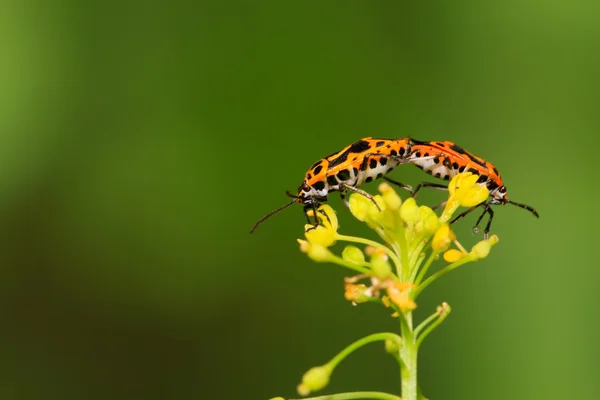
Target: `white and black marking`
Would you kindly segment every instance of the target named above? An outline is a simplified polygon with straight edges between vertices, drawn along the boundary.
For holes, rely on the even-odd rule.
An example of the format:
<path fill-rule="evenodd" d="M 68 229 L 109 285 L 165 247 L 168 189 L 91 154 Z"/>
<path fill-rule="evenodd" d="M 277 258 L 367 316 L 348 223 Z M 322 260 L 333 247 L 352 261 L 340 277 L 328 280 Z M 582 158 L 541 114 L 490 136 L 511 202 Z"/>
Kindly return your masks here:
<path fill-rule="evenodd" d="M 416 166 L 420 168 L 431 175 L 437 177 L 441 179 L 449 180 L 460 172 L 451 168 L 438 161 L 436 162 L 437 157 L 431 156 L 425 157 L 410 157 L 409 162 Z"/>

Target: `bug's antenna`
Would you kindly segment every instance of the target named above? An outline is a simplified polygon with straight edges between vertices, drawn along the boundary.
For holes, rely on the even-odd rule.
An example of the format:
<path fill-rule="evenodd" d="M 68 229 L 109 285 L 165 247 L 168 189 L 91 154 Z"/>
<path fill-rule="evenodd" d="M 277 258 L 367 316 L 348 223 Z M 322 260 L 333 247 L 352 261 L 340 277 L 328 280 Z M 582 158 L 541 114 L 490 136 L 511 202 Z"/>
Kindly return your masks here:
<path fill-rule="evenodd" d="M 538 218 L 539 218 L 539 215 L 535 209 L 530 206 L 520 203 L 514 202 L 510 200 L 508 200 L 507 203 L 512 204 L 519 207 L 529 211 L 533 214 Z"/>
<path fill-rule="evenodd" d="M 273 215 L 278 213 L 285 209 L 298 201 L 294 200 L 289 203 L 281 207 L 270 212 L 264 216 L 255 223 L 249 233 L 253 233 L 258 226 L 260 224 Z"/>

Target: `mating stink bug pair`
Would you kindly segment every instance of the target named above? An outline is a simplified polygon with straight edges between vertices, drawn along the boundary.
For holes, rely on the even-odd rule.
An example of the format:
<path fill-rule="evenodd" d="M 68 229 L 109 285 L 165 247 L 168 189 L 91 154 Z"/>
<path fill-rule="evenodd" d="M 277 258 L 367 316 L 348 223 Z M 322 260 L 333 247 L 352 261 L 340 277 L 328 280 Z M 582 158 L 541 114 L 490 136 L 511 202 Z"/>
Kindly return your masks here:
<path fill-rule="evenodd" d="M 475 224 L 476 228 L 486 213 L 490 215 L 483 234 L 487 238 L 493 217 L 492 205 L 512 204 L 527 210 L 539 217 L 538 213 L 530 206 L 509 200 L 505 186 L 497 169 L 493 164 L 478 157 L 449 141 L 420 141 L 406 137 L 401 139 L 374 139 L 369 137 L 360 140 L 318 161 L 308 170 L 302 183 L 298 189 L 298 194 L 286 193 L 294 199 L 289 203 L 269 213 L 256 222 L 252 228 L 251 233 L 266 219 L 295 203 L 304 204 L 304 213 L 308 222 L 314 226 L 318 225 L 316 214 L 318 206 L 326 202 L 330 192 L 338 191 L 347 205 L 346 195 L 348 191 L 358 193 L 375 202 L 372 195 L 358 188 L 364 183 L 382 178 L 411 192 L 414 197 L 422 186 L 446 189 L 445 185 L 423 182 L 414 188 L 384 176 L 400 164 L 412 163 L 434 177 L 449 180 L 459 173 L 467 171 L 479 176 L 478 183 L 486 186 L 490 193 L 490 199 L 468 209 L 454 218 L 450 224 L 465 216 L 480 206 L 485 209 Z M 314 221 L 310 221 L 307 211 L 314 210 Z"/>

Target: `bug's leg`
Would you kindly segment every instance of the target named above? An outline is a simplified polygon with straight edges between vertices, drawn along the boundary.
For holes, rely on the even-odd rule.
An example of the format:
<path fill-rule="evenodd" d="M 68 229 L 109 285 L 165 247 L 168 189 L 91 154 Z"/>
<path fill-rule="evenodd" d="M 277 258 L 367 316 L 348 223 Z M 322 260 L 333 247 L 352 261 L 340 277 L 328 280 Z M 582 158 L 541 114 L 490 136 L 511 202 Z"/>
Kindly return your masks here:
<path fill-rule="evenodd" d="M 490 206 L 490 203 L 486 203 L 483 207 L 484 209 L 483 213 L 479 216 L 474 227 L 478 227 L 479 225 L 479 224 L 486 213 L 487 213 Z"/>
<path fill-rule="evenodd" d="M 399 187 L 408 191 L 412 194 L 413 193 L 413 189 L 412 186 L 403 184 L 403 183 L 397 181 L 384 176 L 383 179 Z"/>
<path fill-rule="evenodd" d="M 309 225 L 313 225 L 304 232 L 307 232 L 317 228 L 319 225 L 319 221 L 317 215 L 317 207 L 315 203 L 314 202 L 310 205 L 306 205 L 304 208 L 304 213 L 307 221 Z M 311 221 L 309 217 L 308 212 L 309 209 L 313 209 L 313 213 L 314 221 Z"/>
<path fill-rule="evenodd" d="M 344 190 L 339 190 L 340 196 L 345 205 L 349 208 L 350 206 L 349 202 L 346 197 L 346 191 Z"/>
<path fill-rule="evenodd" d="M 422 182 L 417 185 L 415 189 L 412 193 L 412 197 L 416 197 L 417 194 L 421 188 L 425 187 L 432 188 L 440 190 L 448 190 L 447 186 L 443 184 L 434 183 L 428 182 Z"/>
<path fill-rule="evenodd" d="M 481 206 L 481 204 L 477 204 L 477 205 L 471 207 L 465 211 L 459 214 L 450 221 L 449 224 L 453 224 L 454 223 L 458 220 L 464 217 L 470 213 L 477 208 Z"/>
<path fill-rule="evenodd" d="M 364 191 L 353 186 L 348 185 L 341 182 L 340 187 L 344 190 L 349 190 L 359 194 L 367 198 L 373 202 L 379 211 L 381 211 L 380 207 L 379 206 L 372 195 Z"/>
<path fill-rule="evenodd" d="M 447 201 L 444 201 L 430 208 L 433 210 L 436 210 L 440 208 L 445 206 L 447 203 Z"/>
<path fill-rule="evenodd" d="M 479 222 L 482 218 L 485 213 L 489 214 L 489 218 L 485 228 L 484 231 L 484 238 L 486 241 L 489 237 L 489 233 L 492 221 L 494 216 L 494 212 L 488 204 L 487 208 L 478 220 L 478 225 Z M 476 226 L 473 228 L 475 233 L 475 229 L 476 227 L 478 231 L 479 229 L 477 225 Z"/>

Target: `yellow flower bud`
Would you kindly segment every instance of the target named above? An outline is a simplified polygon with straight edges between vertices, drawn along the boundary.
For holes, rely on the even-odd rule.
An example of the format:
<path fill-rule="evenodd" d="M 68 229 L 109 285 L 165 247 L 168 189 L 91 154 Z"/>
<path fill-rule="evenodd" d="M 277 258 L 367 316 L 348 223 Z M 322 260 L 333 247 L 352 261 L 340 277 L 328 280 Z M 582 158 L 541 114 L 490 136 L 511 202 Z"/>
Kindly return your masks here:
<path fill-rule="evenodd" d="M 337 216 L 335 212 L 332 207 L 327 204 L 319 206 L 319 217 L 324 225 L 329 227 L 335 231 L 339 228 Z"/>
<path fill-rule="evenodd" d="M 384 344 L 385 346 L 385 351 L 389 354 L 397 354 L 400 348 L 401 342 L 400 344 L 399 340 L 396 340 L 389 338 L 387 339 L 386 339 Z"/>
<path fill-rule="evenodd" d="M 400 197 L 392 187 L 388 183 L 382 182 L 378 188 L 382 196 L 386 209 L 392 210 L 394 211 L 400 208 L 402 201 Z"/>
<path fill-rule="evenodd" d="M 453 195 L 460 205 L 464 207 L 470 207 L 481 203 L 486 200 L 489 195 L 489 191 L 484 183 L 477 183 L 479 176 L 469 172 L 465 172 L 457 175 L 453 178 L 448 187 L 451 198 Z"/>
<path fill-rule="evenodd" d="M 300 250 L 308 255 L 312 259 L 317 262 L 326 262 L 330 261 L 334 259 L 334 255 L 324 246 L 320 244 L 310 242 L 299 239 L 297 240 L 300 245 Z"/>
<path fill-rule="evenodd" d="M 368 215 L 370 207 L 374 206 L 372 202 L 364 196 L 356 194 L 352 194 L 349 199 L 349 207 L 351 212 L 354 216 L 356 218 L 360 221 L 365 221 Z"/>
<path fill-rule="evenodd" d="M 407 222 L 415 222 L 419 221 L 421 213 L 418 207 L 414 198 L 410 197 L 401 205 L 400 210 L 400 214 L 402 219 Z"/>
<path fill-rule="evenodd" d="M 419 206 L 419 222 L 415 226 L 416 231 L 420 233 L 423 232 L 427 234 L 433 234 L 438 229 L 440 225 L 438 217 L 432 209 L 426 206 Z"/>
<path fill-rule="evenodd" d="M 457 175 L 452 179 L 448 187 L 450 195 L 442 215 L 441 219 L 443 222 L 448 221 L 459 206 L 470 207 L 480 204 L 486 200 L 489 195 L 489 191 L 484 183 L 476 183 L 480 176 L 470 173 L 472 172 L 465 172 Z"/>
<path fill-rule="evenodd" d="M 493 235 L 492 237 L 486 240 L 482 240 L 471 248 L 471 253 L 474 257 L 474 260 L 479 260 L 484 258 L 488 256 L 492 246 L 496 244 L 499 240 L 497 236 Z"/>
<path fill-rule="evenodd" d="M 373 276 L 381 280 L 383 280 L 389 277 L 392 271 L 392 267 L 388 261 L 387 255 L 382 255 L 376 254 L 371 257 L 371 262 L 372 272 Z"/>
<path fill-rule="evenodd" d="M 365 262 L 365 258 L 363 252 L 358 248 L 354 246 L 349 245 L 344 248 L 342 254 L 342 258 L 346 261 L 355 264 L 360 265 Z"/>
<path fill-rule="evenodd" d="M 446 251 L 443 256 L 446 261 L 450 263 L 452 263 L 458 261 L 468 255 L 456 249 L 451 249 L 447 251 Z"/>
<path fill-rule="evenodd" d="M 319 244 L 326 247 L 329 247 L 335 244 L 335 239 L 336 231 L 328 227 L 320 225 L 313 229 L 312 225 L 305 225 L 306 228 L 305 232 L 305 236 L 308 241 L 313 244 Z"/>
<path fill-rule="evenodd" d="M 456 236 L 451 230 L 449 224 L 444 224 L 435 232 L 432 242 L 432 247 L 435 252 L 439 253 L 443 252 L 448 249 L 451 243 L 455 240 Z"/>
<path fill-rule="evenodd" d="M 312 392 L 320 390 L 324 388 L 328 384 L 331 372 L 331 368 L 325 365 L 326 366 L 322 366 L 314 367 L 307 371 L 303 376 L 301 384 L 297 388 L 298 393 L 302 396 L 306 396 Z"/>
<path fill-rule="evenodd" d="M 315 227 L 311 225 L 305 225 L 305 235 L 308 241 L 314 244 L 320 244 L 326 247 L 329 247 L 335 244 L 335 238 L 338 227 L 338 220 L 334 211 L 330 206 L 325 204 L 319 207 L 317 214 L 320 224 L 319 226 Z M 310 209 L 308 215 L 313 217 L 314 212 Z"/>

